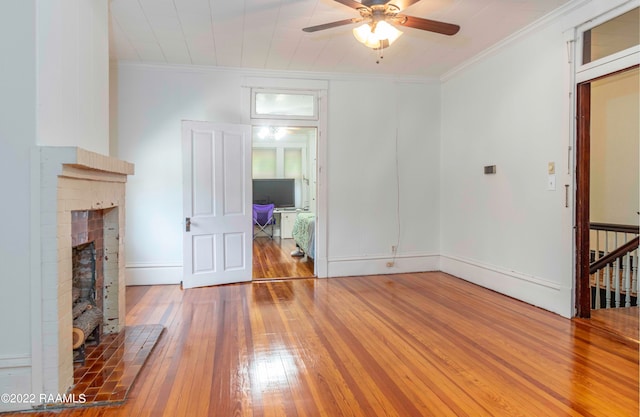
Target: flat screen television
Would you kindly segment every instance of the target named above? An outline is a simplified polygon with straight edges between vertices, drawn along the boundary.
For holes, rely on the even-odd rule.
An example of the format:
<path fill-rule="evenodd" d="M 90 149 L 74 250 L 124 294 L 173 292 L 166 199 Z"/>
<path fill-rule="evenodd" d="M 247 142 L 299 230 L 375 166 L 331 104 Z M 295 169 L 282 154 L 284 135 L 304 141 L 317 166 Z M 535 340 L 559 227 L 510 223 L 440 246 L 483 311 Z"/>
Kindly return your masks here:
<path fill-rule="evenodd" d="M 295 180 L 290 178 L 286 179 L 253 179 L 253 204 L 268 204 L 273 203 L 276 208 L 280 208 L 295 207 Z"/>

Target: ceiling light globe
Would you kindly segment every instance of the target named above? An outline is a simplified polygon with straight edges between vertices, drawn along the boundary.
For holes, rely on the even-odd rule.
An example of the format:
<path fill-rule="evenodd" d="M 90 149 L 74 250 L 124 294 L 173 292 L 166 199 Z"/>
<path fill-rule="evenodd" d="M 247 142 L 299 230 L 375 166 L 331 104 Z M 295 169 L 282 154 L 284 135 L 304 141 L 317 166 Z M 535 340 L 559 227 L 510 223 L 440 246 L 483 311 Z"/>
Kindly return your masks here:
<path fill-rule="evenodd" d="M 403 32 L 400 31 L 391 25 L 384 21 L 380 21 L 375 26 L 375 28 L 372 32 L 372 24 L 370 23 L 364 24 L 352 30 L 355 38 L 366 46 L 372 49 L 381 49 L 390 45 L 398 39 Z"/>

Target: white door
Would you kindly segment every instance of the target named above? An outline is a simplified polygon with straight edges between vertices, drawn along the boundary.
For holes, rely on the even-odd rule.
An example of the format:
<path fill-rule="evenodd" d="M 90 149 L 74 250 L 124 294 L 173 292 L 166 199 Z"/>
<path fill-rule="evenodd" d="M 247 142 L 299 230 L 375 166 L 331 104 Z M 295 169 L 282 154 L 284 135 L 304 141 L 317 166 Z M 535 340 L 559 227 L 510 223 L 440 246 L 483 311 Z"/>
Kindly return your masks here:
<path fill-rule="evenodd" d="M 251 146 L 250 127 L 242 125 L 226 125 L 203 122 L 183 121 L 182 129 L 183 145 L 184 204 L 183 259 L 184 276 L 183 287 L 188 288 L 252 280 L 252 249 Z"/>

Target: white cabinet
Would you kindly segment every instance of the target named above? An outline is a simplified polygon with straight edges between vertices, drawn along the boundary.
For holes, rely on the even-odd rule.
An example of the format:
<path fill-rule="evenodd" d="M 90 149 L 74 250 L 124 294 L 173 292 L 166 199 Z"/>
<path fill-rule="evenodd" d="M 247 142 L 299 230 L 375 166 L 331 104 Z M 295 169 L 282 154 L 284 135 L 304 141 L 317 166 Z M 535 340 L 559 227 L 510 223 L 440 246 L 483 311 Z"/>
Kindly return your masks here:
<path fill-rule="evenodd" d="M 298 213 L 294 211 L 289 212 L 283 211 L 281 214 L 281 221 L 280 225 L 281 231 L 281 238 L 287 239 L 293 237 L 292 233 L 295 221 Z"/>

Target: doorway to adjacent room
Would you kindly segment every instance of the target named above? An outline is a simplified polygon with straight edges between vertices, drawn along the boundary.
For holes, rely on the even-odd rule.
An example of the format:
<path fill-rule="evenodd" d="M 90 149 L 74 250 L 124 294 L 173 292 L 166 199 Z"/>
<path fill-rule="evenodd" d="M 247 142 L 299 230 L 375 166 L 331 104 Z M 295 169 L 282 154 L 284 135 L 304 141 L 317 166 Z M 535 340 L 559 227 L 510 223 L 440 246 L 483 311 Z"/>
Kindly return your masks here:
<path fill-rule="evenodd" d="M 577 124 L 576 131 L 576 316 L 587 319 L 598 310 L 637 309 L 633 314 L 637 319 L 638 267 L 638 218 L 640 214 L 638 173 L 639 165 L 639 43 L 638 8 L 630 4 L 590 21 L 578 29 L 579 34 L 576 55 Z M 637 338 L 637 320 L 634 332 Z"/>
<path fill-rule="evenodd" d="M 318 212 L 318 153 L 320 122 L 319 93 L 315 91 L 253 88 L 251 92 L 252 158 L 253 248 L 253 279 L 296 278 L 309 278 L 317 275 L 316 257 Z"/>
<path fill-rule="evenodd" d="M 253 279 L 292 278 L 306 278 L 315 276 L 314 254 L 315 238 L 315 215 L 317 211 L 317 128 L 312 126 L 297 126 L 276 124 L 252 126 L 252 159 L 253 203 L 261 205 L 273 205 L 273 212 L 262 219 L 261 223 L 267 223 L 265 227 L 254 224 L 253 255 Z"/>

